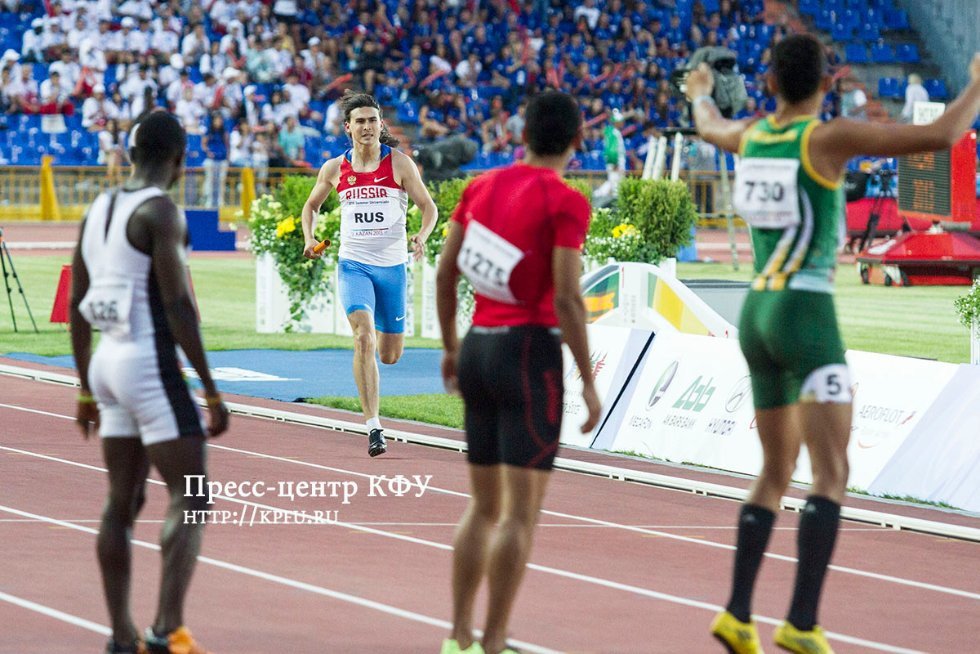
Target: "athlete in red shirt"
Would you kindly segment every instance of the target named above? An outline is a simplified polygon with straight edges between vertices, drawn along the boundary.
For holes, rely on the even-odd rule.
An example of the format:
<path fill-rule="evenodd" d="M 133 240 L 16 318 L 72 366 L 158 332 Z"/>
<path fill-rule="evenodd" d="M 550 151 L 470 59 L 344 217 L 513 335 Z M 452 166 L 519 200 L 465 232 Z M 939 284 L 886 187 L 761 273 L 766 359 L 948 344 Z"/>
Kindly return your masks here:
<path fill-rule="evenodd" d="M 442 373 L 448 390 L 460 390 L 464 400 L 472 498 L 456 531 L 453 576 L 454 615 L 452 637 L 443 643 L 442 654 L 507 652 L 506 635 L 509 614 L 528 558 L 533 532 L 560 438 L 563 394 L 561 339 L 568 344 L 584 380 L 583 398 L 590 414 L 581 431 L 593 430 L 601 409 L 591 372 L 583 303 L 579 283 L 582 251 L 591 210 L 587 199 L 564 183 L 560 176 L 581 140 L 581 112 L 571 96 L 550 91 L 532 99 L 527 109 L 524 139 L 528 154 L 524 162 L 479 176 L 467 187 L 453 216 L 437 275 L 437 301 L 444 346 Z M 462 271 L 477 291 L 473 325 L 460 347 L 455 328 L 457 280 Z M 485 569 L 488 577 L 489 604 L 481 651 L 472 634 L 474 600 Z"/>

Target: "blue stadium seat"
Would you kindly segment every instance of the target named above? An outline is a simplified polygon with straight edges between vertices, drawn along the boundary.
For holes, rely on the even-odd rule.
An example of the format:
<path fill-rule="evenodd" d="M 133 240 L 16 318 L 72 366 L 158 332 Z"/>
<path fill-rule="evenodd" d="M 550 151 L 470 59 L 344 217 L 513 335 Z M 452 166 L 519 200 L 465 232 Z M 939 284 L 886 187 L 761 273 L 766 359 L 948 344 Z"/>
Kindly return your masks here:
<path fill-rule="evenodd" d="M 914 44 L 900 44 L 896 50 L 896 57 L 899 62 L 906 63 L 919 63 L 921 59 L 917 46 Z"/>
<path fill-rule="evenodd" d="M 418 115 L 420 107 L 418 107 L 416 101 L 408 100 L 399 105 L 397 111 L 396 116 L 399 122 L 411 124 L 419 124 L 419 119 Z"/>
<path fill-rule="evenodd" d="M 845 23 L 838 23 L 833 26 L 831 33 L 832 40 L 839 43 L 845 43 L 854 39 L 854 27 Z"/>
<path fill-rule="evenodd" d="M 877 41 L 880 37 L 880 30 L 878 24 L 868 22 L 870 23 L 864 23 L 858 30 L 857 35 L 860 40 L 867 42 Z"/>
<path fill-rule="evenodd" d="M 900 9 L 890 9 L 885 12 L 885 24 L 888 29 L 893 30 L 906 30 L 910 29 L 910 26 L 907 12 Z"/>
<path fill-rule="evenodd" d="M 950 98 L 948 90 L 943 80 L 939 79 L 926 79 L 923 84 L 932 100 L 944 100 Z"/>
<path fill-rule="evenodd" d="M 818 30 L 830 32 L 833 28 L 834 24 L 834 17 L 832 12 L 825 8 L 820 10 L 818 14 L 814 17 L 815 25 Z"/>
<path fill-rule="evenodd" d="M 871 47 L 871 60 L 875 63 L 883 63 L 881 64 L 894 63 L 896 60 L 895 53 L 891 45 L 883 43 L 877 43 Z"/>
<path fill-rule="evenodd" d="M 901 83 L 897 78 L 891 77 L 883 77 L 878 80 L 878 96 L 882 98 L 899 98 L 903 95 L 901 89 Z"/>
<path fill-rule="evenodd" d="M 800 0 L 798 9 L 800 13 L 807 16 L 814 17 L 820 12 L 820 0 Z"/>
<path fill-rule="evenodd" d="M 865 64 L 869 62 L 868 51 L 862 43 L 850 43 L 845 46 L 845 58 L 847 63 L 854 64 Z"/>

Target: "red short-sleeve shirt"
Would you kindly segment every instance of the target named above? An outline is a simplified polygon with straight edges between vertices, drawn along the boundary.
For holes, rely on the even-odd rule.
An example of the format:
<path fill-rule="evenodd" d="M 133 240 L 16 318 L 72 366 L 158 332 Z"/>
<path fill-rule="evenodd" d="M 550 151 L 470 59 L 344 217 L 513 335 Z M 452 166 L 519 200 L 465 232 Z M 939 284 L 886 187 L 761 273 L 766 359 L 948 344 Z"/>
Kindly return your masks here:
<path fill-rule="evenodd" d="M 585 241 L 591 212 L 588 200 L 579 192 L 568 186 L 554 170 L 519 164 L 488 172 L 474 179 L 466 189 L 451 219 L 468 229 L 471 222 L 476 221 L 520 250 L 523 256 L 510 275 L 509 288 L 518 303 L 503 302 L 477 293 L 473 324 L 484 327 L 525 325 L 558 326 L 554 307 L 554 289 L 552 267 L 553 250 L 557 247 L 581 249 Z"/>

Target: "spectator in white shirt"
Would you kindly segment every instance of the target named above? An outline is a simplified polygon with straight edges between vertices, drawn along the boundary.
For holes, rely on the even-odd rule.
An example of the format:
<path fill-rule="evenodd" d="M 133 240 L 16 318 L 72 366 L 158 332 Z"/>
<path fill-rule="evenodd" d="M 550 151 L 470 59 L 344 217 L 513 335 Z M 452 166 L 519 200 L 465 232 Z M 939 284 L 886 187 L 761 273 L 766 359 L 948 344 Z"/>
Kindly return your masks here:
<path fill-rule="evenodd" d="M 169 56 L 167 65 L 160 68 L 158 72 L 158 79 L 159 87 L 165 89 L 169 94 L 169 88 L 174 82 L 179 80 L 181 71 L 185 68 L 182 56 L 176 53 Z"/>
<path fill-rule="evenodd" d="M 199 23 L 193 26 L 192 31 L 183 38 L 181 48 L 181 52 L 186 64 L 193 66 L 197 66 L 202 56 L 206 53 L 210 51 L 210 44 L 208 39 L 204 32 L 204 25 Z"/>
<path fill-rule="evenodd" d="M 31 29 L 24 32 L 21 50 L 21 56 L 25 62 L 41 62 L 45 61 L 43 42 L 44 19 L 40 18 L 34 18 L 31 23 Z"/>
<path fill-rule="evenodd" d="M 64 33 L 61 29 L 60 21 L 48 21 L 41 37 L 41 46 L 45 53 L 46 57 L 53 56 L 57 49 L 66 44 L 66 37 Z"/>
<path fill-rule="evenodd" d="M 73 50 L 79 50 L 82 41 L 90 35 L 92 31 L 87 24 L 84 17 L 80 15 L 76 17 L 75 23 L 71 30 L 67 33 L 66 42 L 67 46 Z"/>
<path fill-rule="evenodd" d="M 226 0 L 215 0 L 211 5 L 208 14 L 211 19 L 213 24 L 221 27 L 223 31 L 227 31 L 228 25 L 235 17 L 235 4 Z"/>
<path fill-rule="evenodd" d="M 158 33 L 168 31 L 174 33 L 178 38 L 178 46 L 173 51 L 179 50 L 179 35 L 182 33 L 184 24 L 181 18 L 175 15 L 171 5 L 167 4 L 158 8 L 155 16 L 152 21 L 152 28 L 154 33 Z"/>
<path fill-rule="evenodd" d="M 93 90 L 93 95 L 84 101 L 82 108 L 82 127 L 91 132 L 100 131 L 107 124 L 109 120 L 118 118 L 119 110 L 112 101 L 106 98 L 104 85 L 98 84 Z"/>
<path fill-rule="evenodd" d="M 127 0 L 120 5 L 116 11 L 119 15 L 141 19 L 151 20 L 153 17 L 153 11 L 150 3 L 146 0 Z"/>
<path fill-rule="evenodd" d="M 908 81 L 905 93 L 905 103 L 901 113 L 901 116 L 904 122 L 912 122 L 913 116 L 914 106 L 916 102 L 928 102 L 930 98 L 928 92 L 923 86 L 921 76 L 915 73 L 908 75 Z"/>
<path fill-rule="evenodd" d="M 169 105 L 172 109 L 176 107 L 178 101 L 183 97 L 185 89 L 190 89 L 193 96 L 194 85 L 189 78 L 189 72 L 186 67 L 179 70 L 179 78 L 168 86 L 166 90 L 166 98 Z"/>
<path fill-rule="evenodd" d="M 243 119 L 238 122 L 235 130 L 231 132 L 229 139 L 229 164 L 233 167 L 247 167 L 252 166 L 252 146 L 254 141 L 254 137 L 247 121 Z"/>
<path fill-rule="evenodd" d="M 74 114 L 74 107 L 69 100 L 70 91 L 61 80 L 58 71 L 51 71 L 49 79 L 43 81 L 40 86 L 40 113 L 61 113 L 70 116 Z"/>
<path fill-rule="evenodd" d="M 220 52 L 220 42 L 216 41 L 212 41 L 209 45 L 209 52 L 204 54 L 201 58 L 199 64 L 200 70 L 202 74 L 210 73 L 216 77 L 220 75 L 227 66 L 227 59 L 225 55 Z"/>
<path fill-rule="evenodd" d="M 107 174 L 114 184 L 120 168 L 126 160 L 126 133 L 117 119 L 110 119 L 103 130 L 99 132 L 98 137 L 99 152 L 97 162 L 101 165 L 107 165 Z"/>
<path fill-rule="evenodd" d="M 310 91 L 308 87 L 299 83 L 297 74 L 292 73 L 287 76 L 283 90 L 288 93 L 289 102 L 295 109 L 298 115 L 305 116 L 310 112 L 309 103 L 311 99 Z"/>
<path fill-rule="evenodd" d="M 207 113 L 199 100 L 195 96 L 194 87 L 184 87 L 181 98 L 177 102 L 174 110 L 174 114 L 180 121 L 185 130 L 190 134 L 202 134 L 202 119 Z"/>
<path fill-rule="evenodd" d="M 272 11 L 276 18 L 282 22 L 291 23 L 295 22 L 298 12 L 298 4 L 297 0 L 276 0 L 273 4 Z"/>
<path fill-rule="evenodd" d="M 130 74 L 123 83 L 120 88 L 121 93 L 131 104 L 134 99 L 142 96 L 145 88 L 150 87 L 155 93 L 158 87 L 157 83 L 149 75 L 149 66 L 145 64 L 140 64 L 135 75 Z"/>
<path fill-rule="evenodd" d="M 64 47 L 61 52 L 60 59 L 52 63 L 49 67 L 49 72 L 59 72 L 62 83 L 69 89 L 74 89 L 79 81 L 81 74 L 81 68 L 74 58 L 72 52 L 68 47 Z"/>
<path fill-rule="evenodd" d="M 10 89 L 10 96 L 18 111 L 29 113 L 37 113 L 39 89 L 37 83 L 33 78 L 33 71 L 32 66 L 20 66 L 19 75 L 14 82 L 12 91 Z"/>
<path fill-rule="evenodd" d="M 194 97 L 208 112 L 214 107 L 218 86 L 217 81 L 214 75 L 206 72 L 203 76 L 203 81 L 196 84 L 194 88 Z"/>
<path fill-rule="evenodd" d="M 600 15 L 600 11 L 595 5 L 595 0 L 584 0 L 584 3 L 576 8 L 573 15 L 576 22 L 578 21 L 581 16 L 585 16 L 587 22 L 590 30 L 595 30 L 599 20 Z"/>
<path fill-rule="evenodd" d="M 151 51 L 163 56 L 168 57 L 173 54 L 177 54 L 180 48 L 180 38 L 178 34 L 170 30 L 157 30 L 153 32 L 150 44 Z"/>

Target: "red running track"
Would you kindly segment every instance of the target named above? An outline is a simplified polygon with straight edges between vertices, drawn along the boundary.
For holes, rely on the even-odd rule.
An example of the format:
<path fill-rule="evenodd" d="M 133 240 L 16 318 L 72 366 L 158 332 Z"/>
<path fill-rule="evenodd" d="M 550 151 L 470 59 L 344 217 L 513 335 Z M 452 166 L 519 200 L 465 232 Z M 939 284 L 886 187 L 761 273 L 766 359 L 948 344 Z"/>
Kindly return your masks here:
<path fill-rule="evenodd" d="M 218 653 L 437 652 L 450 615 L 449 577 L 453 526 L 466 506 L 467 470 L 461 454 L 395 442 L 385 457 L 368 459 L 363 437 L 235 415 L 230 433 L 212 442 L 209 450 L 211 479 L 223 482 L 265 481 L 270 491 L 252 502 L 289 511 L 339 511 L 337 524 L 209 525 L 187 607 L 186 621 L 202 642 Z M 529 570 L 516 605 L 511 634 L 537 651 L 690 653 L 721 651 L 706 631 L 714 610 L 726 599 L 737 503 L 560 471 L 553 477 Z M 0 653 L 100 651 L 107 622 L 94 553 L 97 523 L 106 483 L 97 442 L 82 442 L 70 419 L 74 389 L 0 376 L 0 550 L 4 563 L 0 584 Z M 980 545 L 845 522 L 827 584 L 821 617 L 839 652 L 973 652 L 980 620 Z M 770 643 L 774 624 L 786 611 L 794 573 L 796 514 L 781 514 L 755 595 L 763 642 Z M 134 616 L 142 626 L 152 619 L 159 575 L 158 553 L 154 550 L 166 501 L 165 489 L 151 483 L 134 546 Z M 276 497 L 278 482 L 357 482 L 359 491 L 346 506 L 337 498 Z M 432 475 L 431 485 L 422 495 L 368 497 L 369 475 Z M 213 509 L 234 512 L 236 521 L 262 515 L 256 505 L 217 499 Z M 683 472 L 676 468 L 630 461 L 630 466 L 668 474 Z M 715 476 L 714 481 L 744 486 L 745 480 Z"/>

